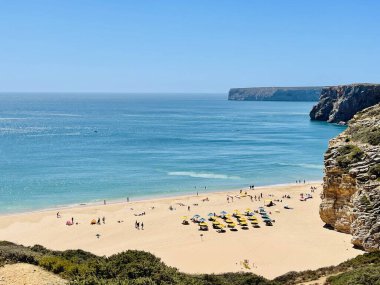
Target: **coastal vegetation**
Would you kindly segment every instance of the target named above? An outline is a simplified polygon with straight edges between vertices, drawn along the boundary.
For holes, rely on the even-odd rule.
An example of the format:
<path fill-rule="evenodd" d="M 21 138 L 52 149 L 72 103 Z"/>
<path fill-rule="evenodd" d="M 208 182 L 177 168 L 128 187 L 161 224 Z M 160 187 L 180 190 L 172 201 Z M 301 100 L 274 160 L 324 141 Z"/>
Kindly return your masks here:
<path fill-rule="evenodd" d="M 27 263 L 39 266 L 68 280 L 70 284 L 84 285 L 95 284 L 105 284 L 109 285 L 118 284 L 134 285 L 141 284 L 153 285 L 176 284 L 213 285 L 241 285 L 245 284 L 268 285 L 298 284 L 302 282 L 309 282 L 328 275 L 327 284 L 335 285 L 348 284 L 366 285 L 371 284 L 380 284 L 380 252 L 366 253 L 335 266 L 326 267 L 315 270 L 310 270 L 299 272 L 290 272 L 271 280 L 249 273 L 235 273 L 194 275 L 182 273 L 175 268 L 166 265 L 153 255 L 143 251 L 129 250 L 109 257 L 99 256 L 80 250 L 55 251 L 49 250 L 39 245 L 28 247 L 14 244 L 3 240 L 0 244 L 0 265 L 18 263 Z"/>
<path fill-rule="evenodd" d="M 344 145 L 338 148 L 338 152 L 339 154 L 336 159 L 338 163 L 338 165 L 344 169 L 348 167 L 351 164 L 355 163 L 359 161 L 363 158 L 364 154 L 364 153 L 358 146 L 348 144 L 350 145 Z"/>

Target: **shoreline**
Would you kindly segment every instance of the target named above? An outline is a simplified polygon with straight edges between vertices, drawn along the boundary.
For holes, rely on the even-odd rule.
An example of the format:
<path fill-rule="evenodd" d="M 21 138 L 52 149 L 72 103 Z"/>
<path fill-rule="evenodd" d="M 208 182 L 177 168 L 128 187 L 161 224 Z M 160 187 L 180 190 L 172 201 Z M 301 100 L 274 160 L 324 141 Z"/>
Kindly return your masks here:
<path fill-rule="evenodd" d="M 235 190 L 203 193 L 155 199 L 92 205 L 60 209 L 61 218 L 56 217 L 56 210 L 0 216 L 0 240 L 6 240 L 27 246 L 38 244 L 54 250 L 81 249 L 97 255 L 108 256 L 127 250 L 144 250 L 157 256 L 166 264 L 187 273 L 200 273 L 249 272 L 272 278 L 293 270 L 298 271 L 334 265 L 363 253 L 353 248 L 350 242 L 352 236 L 332 231 L 324 228 L 318 212 L 320 200 L 321 182 L 255 187 L 255 190 L 243 190 L 254 196 L 263 193 L 262 201 L 257 201 L 241 194 L 239 189 Z M 238 225 L 236 232 L 228 229 L 225 233 L 218 233 L 207 219 L 209 213 L 225 211 L 232 214 L 235 209 L 243 211 L 248 208 L 256 210 L 264 205 L 264 199 L 272 199 L 277 205 L 265 208 L 274 221 L 273 226 L 265 226 L 258 213 L 260 228 L 254 228 L 249 223 L 249 229 L 245 230 Z M 197 224 L 182 225 L 182 216 L 191 217 L 196 214 L 203 216 L 210 227 L 208 232 L 199 231 Z M 312 192 L 313 198 L 301 202 L 299 198 L 301 193 L 310 193 L 310 186 L 317 187 L 316 191 Z M 106 217 L 106 222 L 99 225 L 90 225 L 91 220 L 101 219 Z M 135 222 L 144 223 L 144 230 L 136 230 Z M 249 260 L 250 268 L 245 268 L 240 264 L 245 260 Z M 65 222 L 72 219 L 79 224 L 67 226 Z M 233 202 L 226 201 L 227 195 L 235 197 Z M 291 195 L 290 199 L 283 199 L 284 194 Z M 284 205 L 289 205 L 290 210 L 284 209 Z"/>
<path fill-rule="evenodd" d="M 195 197 L 194 191 L 190 192 L 175 193 L 171 193 L 167 195 L 163 194 L 148 196 L 139 196 L 133 197 L 136 199 L 130 198 L 129 202 L 125 199 L 118 198 L 106 200 L 106 205 L 112 205 L 126 203 L 144 202 L 160 200 L 182 198 L 194 196 Z M 30 214 L 43 212 L 60 211 L 67 210 L 65 209 L 82 208 L 96 206 L 104 206 L 103 202 L 101 201 L 95 201 L 85 202 L 73 204 L 61 205 L 50 207 L 31 210 L 27 210 L 18 212 L 0 213 L 0 217 L 7 216 L 14 216 L 26 214 Z M 209 191 L 202 189 L 204 191 L 199 191 L 199 195 L 212 194 L 222 194 L 228 192 L 238 191 L 241 189 L 245 190 L 249 190 L 248 186 L 244 186 L 246 187 L 217 190 L 211 190 Z M 302 185 L 305 183 L 277 183 L 279 184 L 274 184 L 258 186 L 255 186 L 255 190 L 262 189 L 285 186 L 295 186 Z M 319 184 L 323 183 L 323 180 L 314 180 L 310 181 L 307 181 L 306 184 Z"/>

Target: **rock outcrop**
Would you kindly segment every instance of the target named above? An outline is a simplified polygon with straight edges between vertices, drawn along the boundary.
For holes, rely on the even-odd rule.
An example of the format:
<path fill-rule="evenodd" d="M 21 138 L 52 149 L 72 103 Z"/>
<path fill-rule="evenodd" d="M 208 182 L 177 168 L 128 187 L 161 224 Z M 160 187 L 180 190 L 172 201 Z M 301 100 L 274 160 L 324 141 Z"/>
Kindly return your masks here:
<path fill-rule="evenodd" d="M 345 85 L 323 88 L 321 94 L 320 99 L 318 104 L 314 106 L 310 113 L 310 118 L 313 120 L 325 121 L 333 123 L 345 123 L 351 119 L 356 113 L 366 108 L 374 105 L 380 102 L 380 84 L 351 84 L 349 85 Z"/>
<path fill-rule="evenodd" d="M 324 157 L 325 171 L 322 198 L 322 202 L 320 206 L 320 216 L 323 221 L 338 231 L 352 234 L 352 244 L 368 251 L 380 251 L 380 103 L 358 113 L 349 121 L 348 128 L 341 134 L 329 142 L 329 147 Z"/>
<path fill-rule="evenodd" d="M 249 101 L 318 101 L 321 93 L 322 87 L 257 87 L 253 88 L 233 88 L 229 90 L 228 100 Z"/>

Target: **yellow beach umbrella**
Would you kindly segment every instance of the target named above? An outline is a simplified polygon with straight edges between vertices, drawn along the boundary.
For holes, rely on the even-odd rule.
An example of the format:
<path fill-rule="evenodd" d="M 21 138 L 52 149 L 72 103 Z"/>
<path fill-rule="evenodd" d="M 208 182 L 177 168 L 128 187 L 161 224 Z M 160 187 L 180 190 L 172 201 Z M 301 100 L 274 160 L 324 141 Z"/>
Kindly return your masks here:
<path fill-rule="evenodd" d="M 207 226 L 207 223 L 203 222 L 199 223 L 199 226 Z"/>
<path fill-rule="evenodd" d="M 182 216 L 181 219 L 186 220 L 189 218 L 186 216 Z"/>
<path fill-rule="evenodd" d="M 234 223 L 231 219 L 227 219 L 225 222 L 230 224 L 233 223 Z"/>
<path fill-rule="evenodd" d="M 237 226 L 236 225 L 235 223 L 232 223 L 228 225 L 229 228 L 233 228 Z"/>

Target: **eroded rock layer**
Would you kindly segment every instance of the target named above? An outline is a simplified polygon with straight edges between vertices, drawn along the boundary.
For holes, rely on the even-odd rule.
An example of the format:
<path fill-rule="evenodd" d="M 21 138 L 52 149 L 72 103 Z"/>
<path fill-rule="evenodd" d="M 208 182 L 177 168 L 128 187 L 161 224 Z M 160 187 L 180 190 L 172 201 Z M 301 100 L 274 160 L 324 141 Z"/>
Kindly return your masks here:
<path fill-rule="evenodd" d="M 323 221 L 338 231 L 353 234 L 352 243 L 368 251 L 380 250 L 380 103 L 357 113 L 349 123 L 348 128 L 341 134 L 329 142 L 329 147 L 324 157 L 325 171 L 322 200 L 320 207 L 320 216 Z"/>

